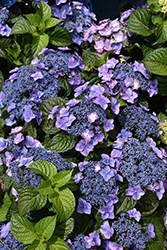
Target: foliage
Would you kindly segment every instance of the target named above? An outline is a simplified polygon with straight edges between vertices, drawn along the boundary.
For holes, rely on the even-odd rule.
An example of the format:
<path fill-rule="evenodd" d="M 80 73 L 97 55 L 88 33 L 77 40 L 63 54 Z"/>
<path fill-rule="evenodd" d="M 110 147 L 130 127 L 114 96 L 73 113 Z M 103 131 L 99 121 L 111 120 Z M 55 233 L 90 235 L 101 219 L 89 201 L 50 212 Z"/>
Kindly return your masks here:
<path fill-rule="evenodd" d="M 27 9 L 22 8 L 24 4 L 21 0 L 16 4 L 17 8 L 0 9 L 0 82 L 0 109 L 1 113 L 0 124 L 0 231 L 0 249 L 34 250 L 79 250 L 83 249 L 152 250 L 163 250 L 163 237 L 166 233 L 167 225 L 167 165 L 166 138 L 167 104 L 166 100 L 167 90 L 166 78 L 167 74 L 167 39 L 166 6 L 160 0 L 131 1 L 131 5 L 127 5 L 119 18 L 114 20 L 106 19 L 95 24 L 96 16 L 89 10 L 89 0 L 81 1 L 57 0 L 55 4 L 51 1 L 30 1 Z"/>

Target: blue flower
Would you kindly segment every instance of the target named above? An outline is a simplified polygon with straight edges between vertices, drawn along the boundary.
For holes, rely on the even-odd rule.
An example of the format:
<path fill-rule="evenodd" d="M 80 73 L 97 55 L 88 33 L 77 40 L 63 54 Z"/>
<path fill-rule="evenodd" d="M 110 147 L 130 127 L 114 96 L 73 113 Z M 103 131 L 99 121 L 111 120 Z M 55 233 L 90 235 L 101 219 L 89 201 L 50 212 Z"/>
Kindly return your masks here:
<path fill-rule="evenodd" d="M 86 214 L 91 214 L 91 208 L 92 208 L 91 204 L 85 201 L 84 199 L 80 198 L 79 197 L 78 203 L 77 212 L 81 214 L 85 213 Z"/>

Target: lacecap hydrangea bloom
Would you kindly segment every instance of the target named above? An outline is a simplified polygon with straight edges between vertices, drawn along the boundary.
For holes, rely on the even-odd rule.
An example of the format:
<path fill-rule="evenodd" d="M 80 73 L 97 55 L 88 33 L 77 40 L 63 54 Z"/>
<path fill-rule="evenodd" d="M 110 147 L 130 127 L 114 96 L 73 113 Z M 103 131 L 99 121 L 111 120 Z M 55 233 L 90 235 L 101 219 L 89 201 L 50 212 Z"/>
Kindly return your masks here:
<path fill-rule="evenodd" d="M 118 190 L 117 185 L 117 180 L 121 182 L 123 181 L 123 180 L 122 176 L 118 174 L 118 171 L 119 161 L 114 159 L 114 157 L 110 157 L 106 154 L 102 154 L 102 160 L 100 161 L 93 161 L 87 162 L 89 161 L 80 162 L 79 165 L 80 174 L 76 174 L 74 177 L 74 182 L 79 183 L 79 187 L 82 194 L 84 194 L 85 198 L 86 201 L 93 205 L 100 206 L 98 205 L 110 207 L 112 210 L 111 212 L 114 217 L 113 210 L 113 204 L 117 203 L 119 199 L 115 196 Z"/>
<path fill-rule="evenodd" d="M 130 185 L 128 190 L 126 191 L 126 195 L 130 195 L 136 200 L 140 199 L 140 198 L 145 192 L 140 188 L 147 188 L 157 193 L 158 198 L 162 200 L 162 196 L 165 191 L 162 184 L 166 177 L 165 177 L 167 170 L 167 154 L 164 149 L 158 149 L 155 143 L 152 138 L 148 137 L 147 136 L 146 141 L 140 142 L 139 139 L 131 137 L 132 133 L 125 130 L 122 130 L 120 134 L 118 134 L 117 139 L 114 146 L 120 153 L 121 157 L 119 169 L 119 173 L 125 178 L 127 179 Z M 124 137 L 124 133 L 129 133 L 129 136 L 126 138 Z"/>
<path fill-rule="evenodd" d="M 0 35 L 3 36 L 9 36 L 11 31 L 11 28 L 6 24 L 5 23 L 9 17 L 9 10 L 8 10 L 4 7 L 0 7 Z"/>
<path fill-rule="evenodd" d="M 149 240 L 150 239 L 155 237 L 154 228 L 154 226 L 150 223 L 147 228 L 147 231 L 144 233 L 139 223 L 130 220 L 128 213 L 121 213 L 120 217 L 112 223 L 112 226 L 118 238 L 117 239 L 120 245 L 121 245 L 124 247 L 131 248 L 135 247 L 135 249 L 139 249 L 140 250 L 145 249 L 146 245 L 146 244 Z"/>
<path fill-rule="evenodd" d="M 0 224 L 2 224 L 0 230 L 0 239 L 3 239 L 3 241 L 4 242 L 0 243 L 0 249 L 6 250 L 13 249 L 21 250 L 24 245 L 24 244 L 18 241 L 13 235 L 10 230 L 10 222 L 5 223 L 7 224 L 3 223 Z"/>
<path fill-rule="evenodd" d="M 70 32 L 73 42 L 79 44 L 77 45 L 81 45 L 81 43 L 84 39 L 84 32 L 97 20 L 95 14 L 90 11 L 89 7 L 78 1 L 70 1 L 70 2 L 58 0 L 55 5 L 50 8 L 52 8 L 52 12 L 55 17 L 63 20 L 63 24 L 66 29 Z"/>
<path fill-rule="evenodd" d="M 118 118 L 120 122 L 120 124 L 125 130 L 130 131 L 133 133 L 133 136 L 143 141 L 147 136 L 158 137 L 161 135 L 161 132 L 158 127 L 161 125 L 161 124 L 156 117 L 157 116 L 148 113 L 149 110 L 143 110 L 146 108 L 142 107 L 138 107 L 135 105 L 128 105 L 119 113 Z"/>
<path fill-rule="evenodd" d="M 143 91 L 144 92 L 148 92 L 149 96 L 152 97 L 152 96 L 157 94 L 158 92 L 158 82 L 156 79 L 152 81 L 150 76 L 145 68 L 143 63 L 139 63 L 136 61 L 132 64 L 133 63 L 129 63 L 124 60 L 122 62 L 113 58 L 106 61 L 108 62 L 102 65 L 102 66 L 98 68 L 98 74 L 105 89 L 108 93 L 109 95 L 114 96 L 118 94 L 119 94 L 119 98 L 120 98 L 132 104 L 137 100 L 139 90 Z"/>
<path fill-rule="evenodd" d="M 104 139 L 104 135 L 99 126 L 104 126 L 104 130 L 107 132 L 114 128 L 114 119 L 108 119 L 106 110 L 109 105 L 112 110 L 112 101 L 103 95 L 104 91 L 104 88 L 96 85 L 87 88 L 87 83 L 84 84 L 78 87 L 74 91 L 76 92 L 77 96 L 86 91 L 85 96 L 81 96 L 82 99 L 73 99 L 66 103 L 66 107 L 61 108 L 60 109 L 58 105 L 54 107 L 51 113 L 48 117 L 50 119 L 56 118 L 55 126 L 62 129 L 66 131 L 70 134 L 74 136 L 79 136 L 83 138 L 76 146 L 75 149 L 80 152 L 84 155 L 87 156 L 94 147 L 96 145 Z M 85 88 L 82 87 L 85 85 Z"/>
<path fill-rule="evenodd" d="M 82 78 L 78 74 L 83 68 L 83 63 L 80 57 L 76 55 L 72 55 L 71 53 L 66 53 L 61 51 L 57 51 L 46 49 L 42 49 L 44 50 L 38 54 L 45 56 L 40 60 L 37 58 L 32 61 L 30 65 L 18 67 L 11 71 L 12 75 L 5 81 L 0 94 L 0 108 L 7 107 L 7 111 L 9 114 L 9 118 L 6 119 L 5 122 L 7 126 L 11 126 L 16 123 L 16 119 L 21 119 L 28 123 L 33 119 L 36 118 L 39 125 L 43 118 L 42 113 L 39 109 L 40 104 L 46 99 L 62 95 L 64 91 L 59 82 L 58 79 L 59 76 L 63 76 L 70 77 L 68 81 L 72 84 L 82 83 Z"/>
<path fill-rule="evenodd" d="M 8 168 L 6 172 L 8 176 L 11 176 L 16 184 L 22 187 L 32 186 L 36 189 L 41 183 L 41 175 L 36 174 L 31 170 L 27 168 L 32 162 L 39 160 L 43 160 L 51 162 L 57 168 L 58 172 L 73 168 L 76 165 L 73 163 L 67 163 L 59 154 L 45 149 L 40 142 L 36 139 L 34 139 L 30 136 L 24 137 L 22 133 L 16 133 L 18 134 L 11 135 L 8 139 L 0 138 L 1 164 L 5 164 Z"/>
<path fill-rule="evenodd" d="M 98 25 L 96 24 L 92 24 L 91 27 L 86 30 L 84 34 L 84 40 L 90 42 L 94 41 L 94 47 L 97 51 L 98 52 L 98 56 L 101 56 L 104 52 L 112 50 L 111 53 L 120 54 L 122 48 L 128 45 L 128 39 L 127 41 L 128 35 L 128 31 L 126 25 L 126 23 L 123 18 L 119 20 L 118 18 L 113 20 L 107 19 L 100 21 L 99 21 Z"/>

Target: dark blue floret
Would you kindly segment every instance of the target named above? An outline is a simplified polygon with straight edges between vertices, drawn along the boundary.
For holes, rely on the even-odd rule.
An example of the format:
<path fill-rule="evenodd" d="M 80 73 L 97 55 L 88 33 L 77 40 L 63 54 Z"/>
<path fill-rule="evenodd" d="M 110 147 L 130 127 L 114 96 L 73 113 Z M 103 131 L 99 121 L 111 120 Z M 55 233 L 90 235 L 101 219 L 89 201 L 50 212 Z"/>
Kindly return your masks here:
<path fill-rule="evenodd" d="M 117 237 L 117 239 L 120 245 L 124 246 L 122 247 L 133 248 L 135 245 L 136 249 L 142 250 L 146 247 L 145 243 L 148 242 L 148 238 L 141 230 L 141 226 L 137 223 L 133 222 L 129 219 L 128 219 L 126 215 L 122 214 L 121 217 L 120 216 L 116 222 L 115 220 L 112 224 L 112 228 L 113 227 Z"/>
<path fill-rule="evenodd" d="M 3 25 L 4 25 L 7 20 L 9 16 L 9 11 L 5 8 L 1 8 L 0 6 L 0 24 Z"/>
<path fill-rule="evenodd" d="M 160 135 L 158 128 L 158 124 L 152 119 L 152 115 L 143 110 L 141 107 L 131 106 L 127 106 L 121 111 L 118 117 L 121 125 L 127 130 L 132 132 L 134 136 L 143 141 L 147 136 L 151 136 L 155 137 Z"/>
<path fill-rule="evenodd" d="M 12 177 L 14 181 L 14 183 L 20 186 L 21 187 L 27 187 L 31 186 L 35 188 L 36 188 L 41 184 L 41 180 L 42 176 L 34 173 L 32 170 L 28 169 L 23 166 L 22 167 L 18 167 L 18 165 L 16 161 L 14 161 L 11 163 L 12 173 Z"/>
<path fill-rule="evenodd" d="M 151 184 L 153 185 L 156 182 L 163 181 L 166 179 L 165 175 L 167 171 L 167 167 L 165 162 L 156 155 L 149 145 L 145 142 L 140 143 L 139 139 L 134 138 L 130 138 L 125 144 L 122 152 L 123 154 L 123 159 L 119 168 L 120 171 L 123 177 L 126 178 L 131 185 L 140 185 L 141 187 L 145 187 Z"/>
<path fill-rule="evenodd" d="M 77 56 L 67 52 L 60 51 L 56 51 L 53 53 L 49 53 L 49 54 L 44 56 L 41 60 L 41 62 L 45 64 L 45 67 L 48 67 L 50 73 L 53 74 L 59 74 L 60 72 L 64 75 L 69 76 L 71 72 L 71 70 L 68 66 L 68 62 L 69 58 L 73 57 L 76 61 L 77 60 Z M 79 72 L 79 68 L 75 68 L 75 70 L 78 74 Z"/>
<path fill-rule="evenodd" d="M 33 148 L 29 149 L 29 152 L 24 156 L 27 157 L 27 158 L 33 156 L 33 161 L 42 160 L 48 161 L 52 163 L 56 167 L 58 172 L 64 171 L 69 169 L 71 168 L 70 164 L 66 162 L 66 160 L 62 158 L 59 154 L 51 151 L 49 151 L 44 148 L 39 147 L 37 148 Z"/>
<path fill-rule="evenodd" d="M 76 120 L 74 120 L 71 126 L 67 128 L 67 131 L 68 133 L 73 135 L 74 136 L 78 136 L 82 134 L 86 129 L 93 130 L 95 126 L 102 124 L 104 120 L 106 117 L 106 111 L 102 109 L 99 105 L 94 104 L 94 103 L 87 99 L 83 99 L 85 100 L 82 100 L 76 105 L 72 107 L 70 107 L 69 112 L 69 113 L 74 115 L 76 118 Z M 92 113 L 95 111 L 99 118 L 93 123 L 90 123 L 88 120 L 87 114 Z"/>
<path fill-rule="evenodd" d="M 96 162 L 90 161 L 89 163 L 84 166 L 84 170 L 83 172 L 84 178 L 79 182 L 80 186 L 80 189 L 81 193 L 85 195 L 85 197 L 86 201 L 90 203 L 92 205 L 105 205 L 104 199 L 103 198 L 107 195 L 111 194 L 112 188 L 113 190 L 116 186 L 116 181 L 115 177 L 110 178 L 107 182 L 105 182 L 103 177 L 101 176 L 99 172 L 95 172 L 95 165 L 98 163 Z M 100 166 L 102 170 L 103 169 L 107 166 L 104 163 L 100 162 Z"/>
<path fill-rule="evenodd" d="M 21 250 L 24 245 L 24 244 L 20 242 L 13 236 L 11 232 L 9 232 L 9 233 L 5 239 L 5 241 L 4 242 L 0 244 L 0 249 L 7 250 Z"/>
<path fill-rule="evenodd" d="M 142 74 L 138 71 L 134 71 L 134 65 L 133 67 L 132 63 L 123 62 L 118 64 L 117 64 L 113 72 L 113 74 L 112 79 L 115 80 L 115 78 L 118 82 L 118 84 L 116 86 L 117 89 L 113 89 L 116 91 L 117 90 L 123 90 L 125 87 L 125 85 L 124 81 L 126 78 L 130 78 L 130 77 L 139 81 L 140 85 L 140 89 L 144 91 L 146 91 L 148 86 L 150 85 L 150 84 L 147 78 Z M 121 73 L 121 79 L 119 79 L 117 78 L 120 73 Z"/>

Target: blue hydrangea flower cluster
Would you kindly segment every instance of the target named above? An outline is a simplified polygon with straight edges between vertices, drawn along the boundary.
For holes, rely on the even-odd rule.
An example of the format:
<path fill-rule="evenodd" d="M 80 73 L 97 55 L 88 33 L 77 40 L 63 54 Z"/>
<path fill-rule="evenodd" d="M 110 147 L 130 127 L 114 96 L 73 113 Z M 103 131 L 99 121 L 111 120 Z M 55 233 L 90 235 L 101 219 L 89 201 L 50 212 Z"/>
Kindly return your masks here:
<path fill-rule="evenodd" d="M 94 129 L 95 131 L 94 127 L 103 123 L 103 122 L 106 117 L 106 111 L 104 110 L 98 105 L 94 103 L 87 99 L 82 99 L 84 100 L 80 100 L 80 102 L 74 106 L 70 107 L 69 109 L 69 113 L 76 117 L 76 121 L 75 119 L 69 128 L 68 126 L 66 131 L 74 136 L 79 136 L 87 129 L 95 132 Z M 89 123 L 87 115 L 93 113 L 95 111 L 98 117 L 93 123 Z"/>
<path fill-rule="evenodd" d="M 79 44 L 77 45 L 81 45 L 81 43 L 84 39 L 84 33 L 92 24 L 95 19 L 96 22 L 96 17 L 94 13 L 90 12 L 89 8 L 88 8 L 80 2 L 74 1 L 73 1 L 66 3 L 67 4 L 61 4 L 61 1 L 57 1 L 59 2 L 53 6 L 52 7 L 52 12 L 53 14 L 56 18 L 64 20 L 64 27 L 70 32 L 73 42 Z M 67 2 L 63 1 L 63 3 Z"/>
<path fill-rule="evenodd" d="M 74 55 L 60 51 L 56 51 L 47 49 L 44 49 L 40 54 L 46 55 L 40 60 L 36 58 L 31 63 L 31 65 L 26 66 L 22 66 L 11 71 L 12 75 L 5 81 L 4 85 L 0 94 L 0 106 L 2 109 L 5 105 L 10 116 L 11 117 L 5 120 L 7 126 L 12 126 L 16 121 L 13 119 L 23 119 L 27 123 L 36 118 L 39 125 L 43 118 L 42 113 L 39 109 L 39 105 L 46 99 L 62 95 L 63 89 L 60 84 L 57 78 L 60 76 L 65 76 L 69 77 L 69 83 L 73 85 L 81 84 L 83 81 L 79 73 L 83 69 L 84 65 L 82 59 L 78 55 Z"/>
<path fill-rule="evenodd" d="M 28 152 L 25 156 L 25 158 L 33 157 L 33 161 L 42 160 L 44 160 L 52 163 L 56 167 L 58 172 L 65 171 L 69 169 L 74 167 L 75 166 L 71 163 L 67 163 L 66 160 L 61 157 L 60 154 L 47 150 L 43 147 L 38 147 L 36 148 L 30 148 Z"/>
<path fill-rule="evenodd" d="M 148 236 L 146 236 L 146 233 L 143 233 L 139 224 L 131 221 L 125 213 L 122 213 L 120 217 L 115 221 L 112 223 L 112 227 L 113 227 L 116 234 L 118 238 L 117 239 L 119 243 L 120 244 L 124 247 L 131 248 L 135 247 L 135 249 L 139 249 L 140 250 L 145 249 L 146 245 L 146 244 L 148 241 Z"/>
<path fill-rule="evenodd" d="M 20 242 L 13 236 L 11 232 L 9 232 L 4 241 L 2 241 L 4 242 L 0 244 L 0 249 L 7 250 L 15 249 L 17 250 L 21 250 L 24 245 L 24 244 Z"/>
<path fill-rule="evenodd" d="M 35 117 L 41 121 L 42 119 L 42 114 L 39 110 L 39 106 L 42 101 L 48 98 L 54 97 L 61 93 L 62 89 L 61 85 L 55 77 L 49 74 L 46 70 L 42 69 L 39 70 L 38 68 L 32 65 L 22 66 L 16 69 L 14 74 L 10 76 L 9 80 L 6 80 L 2 89 L 5 96 L 3 100 L 1 105 L 9 107 L 7 110 L 12 117 L 17 119 L 21 118 L 27 122 L 29 122 Z"/>
<path fill-rule="evenodd" d="M 1 8 L 3 7 L 0 7 L 0 35 L 3 36 L 9 36 L 11 31 L 11 28 L 6 24 L 5 23 L 7 20 L 9 16 L 9 12 L 5 7 Z"/>
<path fill-rule="evenodd" d="M 108 60 L 107 63 L 98 68 L 99 73 L 99 77 L 101 77 L 102 83 L 106 84 L 106 91 L 111 95 L 116 95 L 120 92 L 120 98 L 128 102 L 133 104 L 138 96 L 138 91 L 141 90 L 145 92 L 147 91 L 148 92 L 150 97 L 158 93 L 158 82 L 156 79 L 152 81 L 150 80 L 151 76 L 148 73 L 143 63 L 138 63 L 136 60 L 133 64 L 131 63 L 127 63 L 126 61 L 120 62 L 119 61 L 112 58 L 112 59 Z"/>
<path fill-rule="evenodd" d="M 102 250 L 106 249 L 101 246 L 101 241 L 99 237 L 99 233 L 98 235 L 97 231 L 93 231 L 95 232 L 89 234 L 89 236 L 85 236 L 84 234 L 80 234 L 76 235 L 73 242 L 70 241 L 72 240 L 67 240 L 67 244 L 70 246 L 71 250 L 85 250 L 89 249 L 91 250 L 95 250 L 97 249 Z"/>
<path fill-rule="evenodd" d="M 142 141 L 148 136 L 151 136 L 156 137 L 160 136 L 160 132 L 158 128 L 158 123 L 157 118 L 153 115 L 152 115 L 147 112 L 141 107 L 137 107 L 134 105 L 129 106 L 128 104 L 120 113 L 119 112 L 118 118 L 120 122 L 121 126 L 127 130 L 132 132 L 134 136 Z"/>
<path fill-rule="evenodd" d="M 105 205 L 104 197 L 110 194 L 112 189 L 114 189 L 116 186 L 116 181 L 115 176 L 112 177 L 106 182 L 103 177 L 99 172 L 95 172 L 95 165 L 98 163 L 96 162 L 91 161 L 86 165 L 84 167 L 83 173 L 84 177 L 80 182 L 80 189 L 81 193 L 85 195 L 85 197 L 86 201 L 90 203 L 92 205 Z M 105 169 L 105 164 L 101 163 L 99 164 L 101 169 Z"/>
<path fill-rule="evenodd" d="M 83 72 L 84 66 L 83 61 L 80 56 L 76 53 L 72 54 L 69 52 L 57 51 L 44 49 L 44 52 L 38 53 L 41 54 L 45 54 L 45 56 L 41 59 L 41 63 L 47 68 L 50 74 L 57 78 L 60 76 L 65 76 L 69 78 L 69 83 L 72 85 L 78 85 L 82 83 L 84 83 L 83 82 L 82 78 L 78 75 L 82 70 Z"/>
<path fill-rule="evenodd" d="M 75 236 L 73 244 L 73 248 L 76 250 L 86 250 L 87 248 L 86 247 L 86 243 L 84 239 L 85 235 L 81 234 L 79 234 Z"/>
<path fill-rule="evenodd" d="M 100 205 L 104 206 L 107 202 L 108 204 L 108 199 L 106 196 L 110 195 L 111 193 L 115 194 L 116 186 L 116 180 L 122 181 L 122 177 L 118 174 L 117 173 L 117 166 L 118 162 L 114 160 L 115 159 L 104 154 L 102 154 L 103 160 L 98 162 L 96 161 L 89 161 L 91 162 L 86 161 L 82 163 L 79 163 L 79 167 L 80 173 L 76 174 L 74 177 L 75 182 L 79 184 L 81 193 L 85 195 L 85 197 L 86 201 L 90 203 L 92 205 Z"/>
<path fill-rule="evenodd" d="M 125 142 L 122 152 L 123 158 L 119 168 L 119 170 L 123 177 L 127 179 L 130 184 L 135 186 L 139 185 L 142 187 L 147 187 L 151 184 L 152 186 L 156 182 L 164 181 L 166 179 L 165 175 L 167 172 L 166 158 L 162 155 L 161 151 L 156 148 L 152 148 L 147 142 L 141 142 L 136 138 L 128 138 L 130 139 Z"/>
<path fill-rule="evenodd" d="M 41 183 L 42 176 L 38 174 L 35 174 L 32 170 L 28 169 L 23 166 L 18 167 L 18 163 L 17 161 L 13 161 L 12 163 L 11 161 L 10 167 L 12 170 L 12 179 L 13 179 L 15 184 L 16 184 L 22 188 L 28 187 L 30 186 L 34 188 L 37 188 Z"/>
<path fill-rule="evenodd" d="M 13 178 L 14 182 L 18 185 L 22 187 L 32 186 L 36 189 L 41 183 L 41 175 L 36 174 L 31 170 L 26 167 L 34 161 L 39 160 L 43 160 L 51 162 L 57 168 L 58 172 L 67 170 L 76 166 L 72 162 L 68 163 L 57 153 L 52 152 L 45 149 L 38 140 L 34 140 L 31 136 L 27 136 L 25 141 L 23 136 L 20 132 L 19 134 L 11 136 L 6 140 L 1 138 L 1 142 L 5 146 L 1 148 L 1 166 L 4 162 L 8 167 L 7 174 Z"/>

